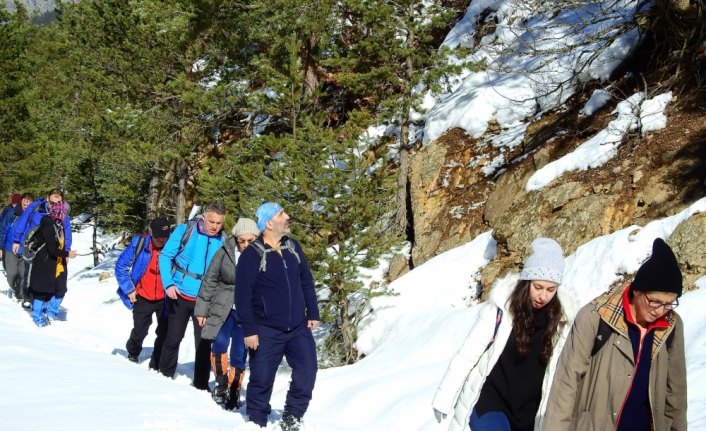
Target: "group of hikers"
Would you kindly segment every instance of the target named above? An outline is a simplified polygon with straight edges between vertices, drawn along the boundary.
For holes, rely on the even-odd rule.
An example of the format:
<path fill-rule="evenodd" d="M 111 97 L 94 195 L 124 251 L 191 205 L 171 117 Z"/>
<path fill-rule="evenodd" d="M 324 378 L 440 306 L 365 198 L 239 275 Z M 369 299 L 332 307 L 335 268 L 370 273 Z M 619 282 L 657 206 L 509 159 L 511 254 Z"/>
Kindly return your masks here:
<path fill-rule="evenodd" d="M 246 397 L 246 419 L 262 427 L 266 426 L 271 409 L 270 400 L 278 367 L 284 357 L 292 369 L 291 380 L 280 422 L 283 431 L 298 430 L 311 399 L 317 372 L 317 354 L 312 332 L 318 325 L 320 319 L 312 274 L 300 244 L 289 236 L 289 216 L 279 204 L 270 202 L 261 205 L 255 213 L 257 221 L 249 218 L 239 218 L 228 236 L 223 231 L 226 209 L 222 202 L 215 201 L 203 206 L 200 216 L 171 230 L 167 219 L 159 217 L 151 220 L 147 233 L 135 236 L 119 257 L 115 267 L 119 295 L 133 315 L 133 327 L 126 344 L 127 358 L 137 363 L 154 314 L 157 322 L 156 337 L 148 367 L 168 377 L 174 377 L 177 369 L 180 345 L 190 319 L 193 325 L 195 353 L 192 384 L 197 389 L 208 390 L 211 369 L 216 379 L 212 394 L 215 401 L 228 410 L 241 407 L 240 391 L 248 368 L 249 374 Z"/>
<path fill-rule="evenodd" d="M 71 226 L 69 218 L 69 206 L 63 199 L 62 189 L 54 188 L 45 197 L 34 200 L 32 193 L 16 194 L 12 195 L 10 204 L 5 207 L 0 215 L 0 241 L 3 266 L 5 270 L 8 283 L 14 296 L 24 308 L 30 310 L 34 323 L 41 327 L 46 326 L 59 317 L 60 307 L 67 290 L 67 258 L 75 258 L 76 251 L 71 250 L 72 238 Z"/>
<path fill-rule="evenodd" d="M 490 291 L 488 300 L 478 306 L 477 315 L 462 346 L 450 362 L 432 402 L 435 418 L 451 430 L 529 431 L 534 430 L 629 430 L 648 431 L 687 430 L 687 397 L 683 323 L 675 311 L 682 293 L 682 275 L 673 250 L 660 238 L 654 239 L 651 256 L 642 264 L 630 283 L 612 289 L 582 307 L 571 325 L 558 296 L 564 273 L 564 252 L 553 238 L 536 238 L 530 245 L 532 251 L 520 273 L 499 278 Z M 311 399 L 317 372 L 317 358 L 313 332 L 320 320 L 312 274 L 300 244 L 289 236 L 289 216 L 279 204 L 270 201 L 257 208 L 255 219 L 239 218 L 228 236 L 222 231 L 227 208 L 216 200 L 204 206 L 200 216 L 171 230 L 169 220 L 159 217 L 150 221 L 148 232 L 133 237 L 114 267 L 120 296 L 133 315 L 133 328 L 126 343 L 127 359 L 137 363 L 154 314 L 157 321 L 156 336 L 148 367 L 170 378 L 176 374 L 180 346 L 190 319 L 193 323 L 195 349 L 193 387 L 208 391 L 211 369 L 215 377 L 213 399 L 228 410 L 241 407 L 240 394 L 247 368 L 246 419 L 265 428 L 276 374 L 283 357 L 293 370 L 280 423 L 282 430 L 298 430 Z M 68 209 L 59 190 L 53 189 L 47 197 L 33 201 L 31 194 L 12 196 L 11 216 L 3 215 L 3 259 L 10 285 L 17 297 L 29 300 L 35 324 L 43 327 L 54 318 L 66 290 L 66 258 L 73 257 Z M 45 244 L 25 268 L 21 246 L 23 235 L 38 224 L 38 243 Z"/>

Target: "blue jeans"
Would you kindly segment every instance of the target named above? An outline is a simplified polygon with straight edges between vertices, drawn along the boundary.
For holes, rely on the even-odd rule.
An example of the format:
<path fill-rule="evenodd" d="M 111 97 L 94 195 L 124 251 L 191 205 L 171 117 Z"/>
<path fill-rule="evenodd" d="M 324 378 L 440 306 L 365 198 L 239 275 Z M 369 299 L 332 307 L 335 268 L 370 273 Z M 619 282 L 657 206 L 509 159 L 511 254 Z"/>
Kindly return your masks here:
<path fill-rule="evenodd" d="M 510 423 L 506 415 L 503 411 L 493 411 L 484 413 L 480 418 L 474 408 L 470 418 L 469 424 L 472 431 L 532 431 L 534 427 L 534 424 L 523 428 L 513 427 Z"/>
<path fill-rule="evenodd" d="M 228 316 L 224 322 L 218 334 L 212 344 L 211 349 L 212 353 L 217 354 L 221 354 L 226 353 L 230 343 L 230 365 L 240 369 L 246 369 L 247 350 L 244 344 L 244 337 L 242 328 L 236 324 L 236 319 L 235 310 L 231 310 Z"/>

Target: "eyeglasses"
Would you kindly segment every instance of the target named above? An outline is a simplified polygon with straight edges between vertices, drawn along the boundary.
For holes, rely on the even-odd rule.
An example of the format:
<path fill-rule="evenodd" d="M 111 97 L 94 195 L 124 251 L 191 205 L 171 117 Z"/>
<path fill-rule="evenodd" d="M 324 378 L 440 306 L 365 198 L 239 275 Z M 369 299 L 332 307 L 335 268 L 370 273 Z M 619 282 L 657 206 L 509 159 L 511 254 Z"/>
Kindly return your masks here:
<path fill-rule="evenodd" d="M 673 302 L 667 303 L 650 299 L 646 294 L 644 296 L 647 301 L 649 306 L 654 309 L 657 309 L 663 306 L 665 310 L 672 310 L 676 308 L 679 304 L 679 303 L 678 299 Z"/>

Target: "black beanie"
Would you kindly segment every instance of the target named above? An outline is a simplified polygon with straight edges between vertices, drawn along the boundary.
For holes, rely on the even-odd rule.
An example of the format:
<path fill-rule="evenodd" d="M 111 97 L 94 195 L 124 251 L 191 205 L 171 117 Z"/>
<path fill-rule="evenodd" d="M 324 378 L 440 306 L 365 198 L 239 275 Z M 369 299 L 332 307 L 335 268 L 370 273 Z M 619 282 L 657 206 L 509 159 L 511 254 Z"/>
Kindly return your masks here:
<path fill-rule="evenodd" d="M 649 259 L 643 263 L 637 272 L 630 287 L 635 291 L 650 292 L 650 291 L 676 293 L 679 298 L 682 293 L 682 275 L 676 257 L 671 249 L 664 240 L 658 238 L 653 241 L 652 253 Z"/>

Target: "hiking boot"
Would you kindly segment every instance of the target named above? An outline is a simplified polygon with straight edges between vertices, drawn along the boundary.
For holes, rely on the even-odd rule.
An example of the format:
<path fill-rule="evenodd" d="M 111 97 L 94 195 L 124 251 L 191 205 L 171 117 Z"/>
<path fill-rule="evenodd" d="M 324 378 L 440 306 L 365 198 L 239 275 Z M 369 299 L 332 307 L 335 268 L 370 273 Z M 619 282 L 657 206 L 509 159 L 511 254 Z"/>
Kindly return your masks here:
<path fill-rule="evenodd" d="M 30 301 L 26 300 L 25 299 L 22 303 L 22 308 L 29 310 L 29 308 L 30 310 L 32 305 Z"/>
<path fill-rule="evenodd" d="M 282 416 L 280 423 L 280 427 L 282 431 L 299 431 L 301 427 L 302 423 L 302 419 L 292 415 L 287 415 Z"/>
<path fill-rule="evenodd" d="M 226 405 L 228 395 L 227 386 L 220 384 L 216 384 L 212 392 L 212 399 L 218 404 L 223 407 Z"/>
<path fill-rule="evenodd" d="M 235 386 L 237 385 L 232 385 L 229 390 L 227 399 L 224 406 L 225 410 L 233 410 L 234 408 L 239 409 L 242 405 L 240 398 L 240 390 Z"/>
<path fill-rule="evenodd" d="M 139 357 L 136 355 L 128 354 L 127 359 L 131 362 L 135 363 L 139 363 Z"/>

